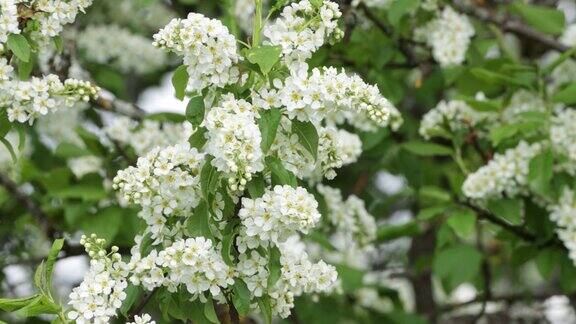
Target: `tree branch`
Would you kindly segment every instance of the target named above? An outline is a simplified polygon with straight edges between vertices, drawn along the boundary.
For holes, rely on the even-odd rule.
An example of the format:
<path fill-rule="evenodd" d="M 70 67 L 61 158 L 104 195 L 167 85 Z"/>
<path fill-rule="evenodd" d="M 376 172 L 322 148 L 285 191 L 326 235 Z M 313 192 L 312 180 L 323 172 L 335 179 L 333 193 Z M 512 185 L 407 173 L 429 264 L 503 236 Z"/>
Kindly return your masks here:
<path fill-rule="evenodd" d="M 142 298 L 136 307 L 129 313 L 128 318 L 127 316 L 128 321 L 133 322 L 135 316 L 140 314 L 144 308 L 148 303 L 151 299 L 158 289 L 159 288 L 156 288 L 150 292 L 146 293 Z"/>
<path fill-rule="evenodd" d="M 494 13 L 484 9 L 468 6 L 463 4 L 458 1 L 454 1 L 453 6 L 455 9 L 470 16 L 472 16 L 481 21 L 494 24 L 500 29 L 506 32 L 510 32 L 535 41 L 544 45 L 549 48 L 562 52 L 566 51 L 571 48 L 553 38 L 530 27 L 525 25 L 519 21 L 497 17 Z"/>

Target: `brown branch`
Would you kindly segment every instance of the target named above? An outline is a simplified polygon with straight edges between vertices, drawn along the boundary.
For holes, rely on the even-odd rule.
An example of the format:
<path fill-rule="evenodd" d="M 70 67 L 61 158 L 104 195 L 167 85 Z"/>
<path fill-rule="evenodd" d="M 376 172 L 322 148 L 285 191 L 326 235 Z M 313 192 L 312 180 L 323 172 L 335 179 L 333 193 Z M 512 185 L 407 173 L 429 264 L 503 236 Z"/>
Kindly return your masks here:
<path fill-rule="evenodd" d="M 117 100 L 109 99 L 100 96 L 90 102 L 97 108 L 101 110 L 113 113 L 117 113 L 131 118 L 135 120 L 140 120 L 145 116 L 145 112 L 142 108 L 137 105 L 133 103 L 124 103 Z M 131 109 L 120 108 L 121 106 L 130 106 Z"/>
<path fill-rule="evenodd" d="M 148 303 L 156 292 L 157 292 L 158 288 L 156 288 L 150 292 L 147 292 L 141 299 L 137 306 L 129 313 L 128 318 L 127 316 L 128 321 L 133 322 L 135 316 L 140 314 L 144 308 Z"/>
<path fill-rule="evenodd" d="M 474 17 L 480 21 L 493 24 L 503 31 L 513 33 L 538 42 L 549 48 L 562 52 L 566 51 L 570 48 L 555 39 L 528 26 L 519 21 L 515 20 L 498 17 L 493 13 L 487 10 L 484 10 L 480 8 L 468 6 L 463 4 L 458 1 L 453 1 L 453 7 L 460 12 Z"/>
<path fill-rule="evenodd" d="M 513 293 L 505 295 L 496 296 L 492 296 L 488 301 L 493 302 L 500 302 L 511 303 L 520 301 L 533 300 L 544 300 L 556 295 L 562 295 L 562 293 L 555 291 L 550 292 L 532 293 Z M 444 305 L 439 308 L 439 311 L 443 313 L 453 311 L 460 308 L 479 303 L 486 301 L 486 296 L 480 295 L 473 299 L 465 302 Z"/>

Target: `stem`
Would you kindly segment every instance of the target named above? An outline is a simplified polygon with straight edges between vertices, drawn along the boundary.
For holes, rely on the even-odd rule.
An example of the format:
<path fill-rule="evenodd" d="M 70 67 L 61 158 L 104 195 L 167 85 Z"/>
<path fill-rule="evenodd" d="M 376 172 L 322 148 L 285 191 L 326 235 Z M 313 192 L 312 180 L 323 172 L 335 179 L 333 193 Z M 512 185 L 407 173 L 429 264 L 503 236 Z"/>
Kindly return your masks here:
<path fill-rule="evenodd" d="M 157 288 L 144 295 L 137 306 L 133 309 L 127 317 L 129 321 L 133 321 L 135 316 L 140 314 L 141 312 L 147 304 L 151 299 L 158 289 Z"/>
<path fill-rule="evenodd" d="M 259 46 L 261 38 L 262 20 L 262 0 L 255 0 L 255 14 L 253 24 L 253 28 L 252 43 L 253 47 Z"/>

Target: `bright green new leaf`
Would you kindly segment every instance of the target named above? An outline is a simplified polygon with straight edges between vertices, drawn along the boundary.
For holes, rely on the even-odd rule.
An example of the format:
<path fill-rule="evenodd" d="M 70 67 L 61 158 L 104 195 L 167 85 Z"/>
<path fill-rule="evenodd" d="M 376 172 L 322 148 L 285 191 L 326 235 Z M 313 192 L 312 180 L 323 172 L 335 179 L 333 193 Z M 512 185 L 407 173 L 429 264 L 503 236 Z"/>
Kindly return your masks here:
<path fill-rule="evenodd" d="M 552 95 L 552 100 L 556 102 L 564 103 L 569 105 L 576 104 L 576 81 L 575 83 L 571 83 L 567 86 L 558 91 Z"/>
<path fill-rule="evenodd" d="M 279 61 L 282 50 L 282 46 L 263 45 L 246 50 L 246 57 L 249 62 L 258 65 L 261 71 L 264 75 L 268 74 L 272 69 L 275 64 Z"/>
<path fill-rule="evenodd" d="M 7 41 L 7 46 L 13 53 L 18 59 L 24 62 L 29 62 L 31 55 L 31 48 L 28 41 L 24 35 L 20 34 L 9 34 Z"/>
<path fill-rule="evenodd" d="M 529 4 L 525 4 L 517 0 L 512 6 L 512 9 L 526 20 L 527 23 L 542 32 L 555 35 L 561 35 L 565 28 L 565 19 L 564 14 L 562 11 L 546 7 Z"/>

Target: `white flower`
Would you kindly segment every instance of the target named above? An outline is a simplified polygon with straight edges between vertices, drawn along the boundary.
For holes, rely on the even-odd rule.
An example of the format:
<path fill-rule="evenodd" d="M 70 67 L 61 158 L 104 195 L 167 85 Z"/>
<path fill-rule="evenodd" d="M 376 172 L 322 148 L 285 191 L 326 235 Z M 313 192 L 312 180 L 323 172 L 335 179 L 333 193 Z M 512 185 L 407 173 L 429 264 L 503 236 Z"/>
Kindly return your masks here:
<path fill-rule="evenodd" d="M 102 167 L 102 161 L 99 157 L 93 156 L 84 156 L 82 157 L 74 158 L 68 160 L 68 165 L 76 177 L 80 178 L 87 174 L 96 173 L 100 171 Z"/>
<path fill-rule="evenodd" d="M 425 114 L 422 120 L 419 131 L 420 135 L 429 140 L 437 132 L 445 129 L 451 132 L 455 132 L 461 130 L 470 129 L 481 123 L 488 121 L 493 121 L 497 118 L 496 114 L 476 111 L 465 102 L 460 100 L 452 100 L 448 101 L 440 101 L 436 107 Z"/>
<path fill-rule="evenodd" d="M 475 31 L 467 16 L 456 12 L 451 7 L 446 6 L 439 16 L 430 22 L 425 26 L 415 30 L 416 38 L 423 38 L 432 48 L 432 53 L 435 59 L 441 66 L 460 65 L 465 59 L 465 55 L 470 43 L 470 39 L 474 36 Z"/>
<path fill-rule="evenodd" d="M 156 324 L 156 323 L 149 314 L 143 314 L 140 316 L 138 315 L 134 316 L 134 322 L 129 322 L 126 324 Z"/>
<path fill-rule="evenodd" d="M 188 91 L 199 91 L 207 87 L 212 86 L 220 88 L 238 81 L 239 71 L 235 65 L 240 61 L 241 57 L 237 52 L 236 39 L 220 21 L 207 18 L 200 14 L 190 13 L 186 19 L 174 19 L 154 36 L 154 45 L 183 56 L 189 77 L 188 86 Z"/>

